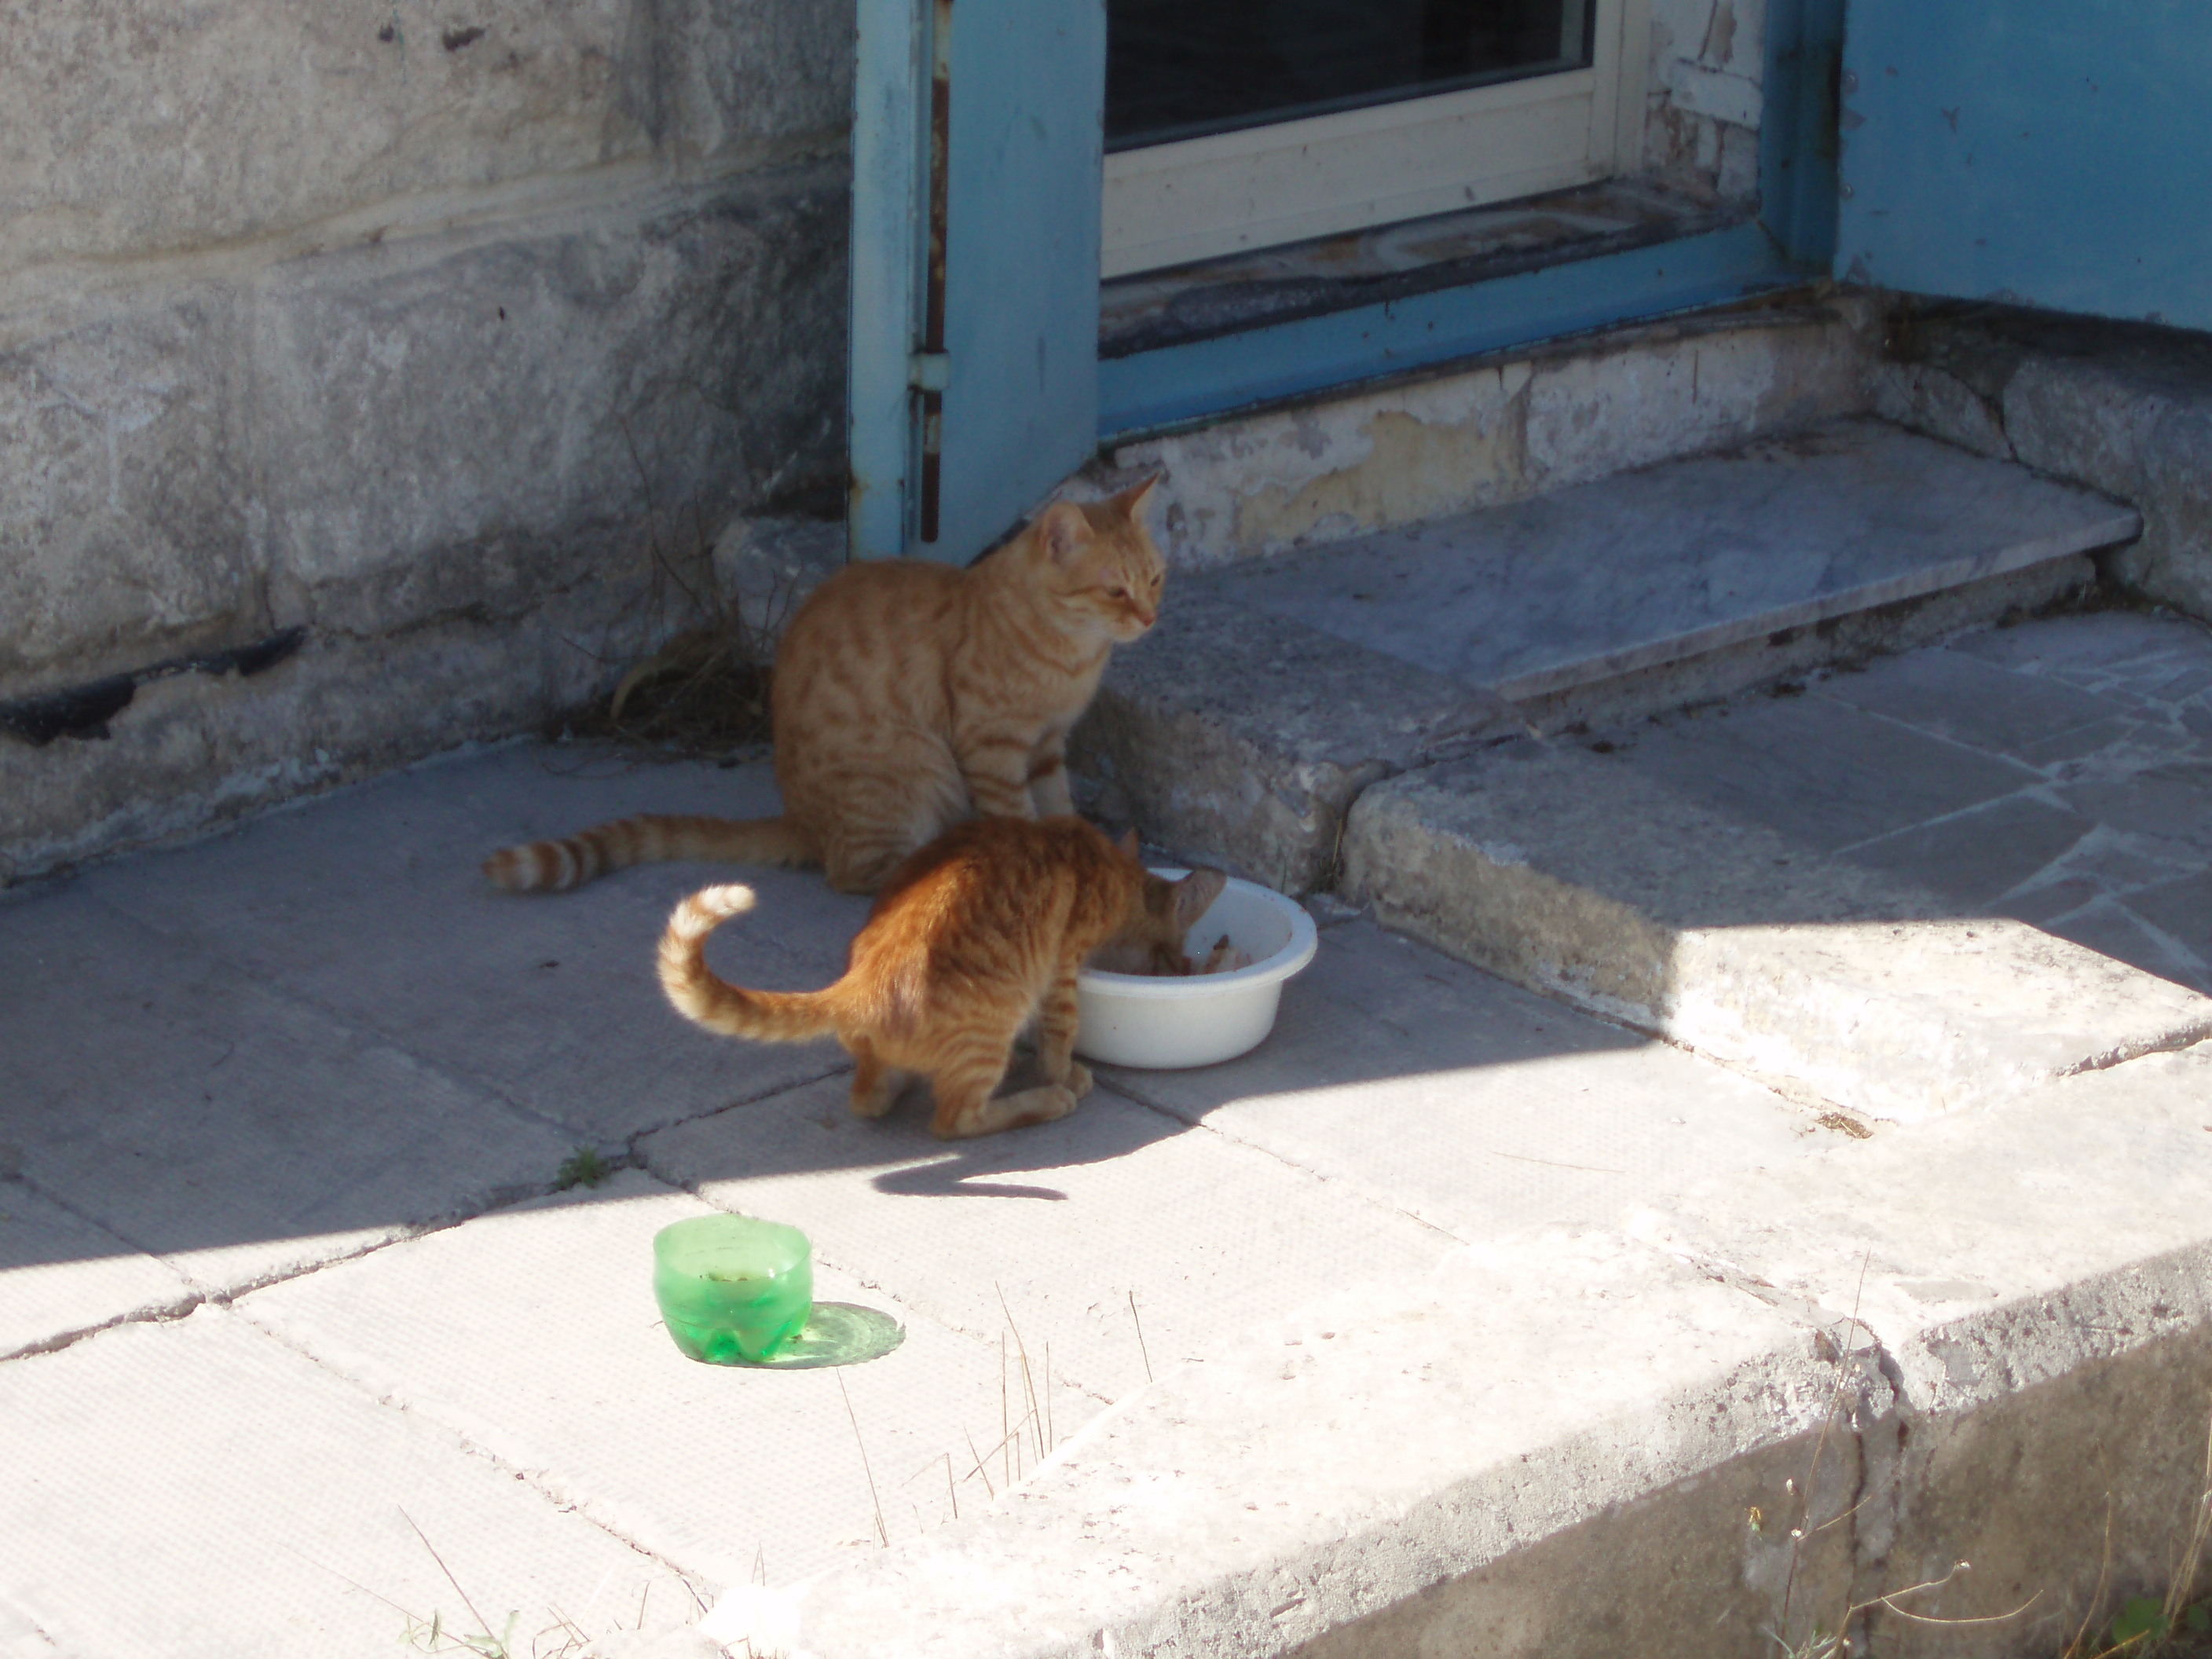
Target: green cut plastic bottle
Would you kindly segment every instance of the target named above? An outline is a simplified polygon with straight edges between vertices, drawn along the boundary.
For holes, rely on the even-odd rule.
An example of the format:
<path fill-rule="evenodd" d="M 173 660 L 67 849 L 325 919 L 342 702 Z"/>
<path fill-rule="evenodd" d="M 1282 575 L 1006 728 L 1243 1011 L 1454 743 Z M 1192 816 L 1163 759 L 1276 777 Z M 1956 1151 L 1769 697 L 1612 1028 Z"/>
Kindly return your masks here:
<path fill-rule="evenodd" d="M 694 1360 L 720 1364 L 757 1363 L 771 1357 L 805 1327 L 812 1308 L 811 1244 L 804 1233 L 787 1224 L 751 1218 L 721 1214 L 691 1218 L 661 1229 L 654 1237 L 654 1292 L 670 1334 L 680 1350 Z"/>

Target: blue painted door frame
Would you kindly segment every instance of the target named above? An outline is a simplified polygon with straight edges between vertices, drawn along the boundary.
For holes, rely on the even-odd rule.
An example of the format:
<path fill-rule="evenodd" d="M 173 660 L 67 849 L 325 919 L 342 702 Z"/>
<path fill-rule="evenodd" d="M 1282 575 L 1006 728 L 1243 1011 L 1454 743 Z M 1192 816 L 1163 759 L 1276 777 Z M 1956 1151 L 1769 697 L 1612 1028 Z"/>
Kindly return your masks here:
<path fill-rule="evenodd" d="M 1836 105 L 1844 0 L 1768 0 L 1759 220 L 1729 229 L 1450 289 L 1100 361 L 1096 357 L 1104 0 L 859 0 L 851 343 L 852 548 L 857 556 L 914 552 L 963 560 L 993 541 L 1099 442 L 1211 418 L 1243 408 L 1615 324 L 1712 305 L 1826 274 L 1836 241 Z M 949 173 L 940 172 L 945 249 L 942 346 L 932 347 L 927 290 L 933 63 L 950 41 Z M 939 409 L 939 539 L 921 541 L 925 431 Z"/>
<path fill-rule="evenodd" d="M 1104 46 L 1104 0 L 858 0 L 848 373 L 850 459 L 849 544 L 856 557 L 915 554 L 964 563 L 999 538 L 1095 449 Z"/>
<path fill-rule="evenodd" d="M 2212 199 L 2203 173 L 2212 147 L 2212 9 L 2189 0 L 1851 0 L 1843 65 L 1839 275 L 1904 290 L 2212 329 Z"/>

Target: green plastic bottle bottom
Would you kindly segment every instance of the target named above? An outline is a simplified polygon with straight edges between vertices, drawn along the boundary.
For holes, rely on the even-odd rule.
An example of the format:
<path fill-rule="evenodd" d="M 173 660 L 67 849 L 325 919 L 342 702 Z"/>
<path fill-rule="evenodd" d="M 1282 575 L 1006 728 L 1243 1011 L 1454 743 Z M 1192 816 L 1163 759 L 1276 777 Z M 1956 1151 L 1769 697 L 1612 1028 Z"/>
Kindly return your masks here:
<path fill-rule="evenodd" d="M 682 1352 L 695 1360 L 720 1364 L 760 1364 L 771 1358 L 805 1327 L 813 1305 L 811 1245 L 799 1230 L 779 1223 L 729 1214 L 691 1218 L 661 1229 L 654 1237 L 654 1293 L 670 1335 Z"/>

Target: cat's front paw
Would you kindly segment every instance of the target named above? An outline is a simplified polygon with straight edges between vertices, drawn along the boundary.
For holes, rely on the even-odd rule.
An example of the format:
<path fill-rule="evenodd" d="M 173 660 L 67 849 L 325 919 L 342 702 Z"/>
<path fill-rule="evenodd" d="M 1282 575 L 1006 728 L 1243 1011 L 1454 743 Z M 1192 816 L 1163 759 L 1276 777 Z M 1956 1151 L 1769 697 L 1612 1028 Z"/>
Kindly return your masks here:
<path fill-rule="evenodd" d="M 1080 1100 L 1091 1090 L 1094 1082 L 1093 1074 L 1081 1061 L 1071 1060 L 1066 1076 L 1062 1080 L 1065 1088 L 1075 1100 Z"/>

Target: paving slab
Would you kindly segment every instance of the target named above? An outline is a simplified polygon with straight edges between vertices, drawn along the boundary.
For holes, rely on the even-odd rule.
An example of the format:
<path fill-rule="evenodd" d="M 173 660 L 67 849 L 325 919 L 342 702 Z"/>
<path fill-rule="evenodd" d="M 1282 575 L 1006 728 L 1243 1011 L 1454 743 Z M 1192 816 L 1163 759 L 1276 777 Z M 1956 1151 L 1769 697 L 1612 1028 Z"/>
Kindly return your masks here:
<path fill-rule="evenodd" d="M 2032 628 L 1996 629 L 1965 636 L 1953 642 L 1950 649 L 2008 669 L 2133 703 L 2146 701 L 2146 694 L 2172 685 L 2186 672 L 2202 665 L 2205 625 L 2174 613 L 2117 610 L 2058 619 Z"/>
<path fill-rule="evenodd" d="M 449 1634 L 479 1631 L 423 1537 L 497 1633 L 514 1611 L 520 1652 L 564 1613 L 592 1633 L 634 1620 L 642 1597 L 672 1613 L 690 1598 L 675 1572 L 573 1513 L 564 1513 L 452 1433 L 411 1413 L 391 1409 L 222 1309 L 205 1306 L 177 1322 L 121 1325 L 53 1353 L 16 1358 L 0 1367 L 0 1419 L 8 1423 L 8 1502 L 0 1510 L 0 1596 L 15 1617 L 71 1659 L 224 1659 L 388 1656 L 400 1647 L 409 1620 L 441 1615 Z"/>
<path fill-rule="evenodd" d="M 181 1314 L 201 1300 L 201 1291 L 170 1267 L 15 1180 L 0 1179 L 0 1360 L 29 1351 L 63 1345 L 73 1338 L 120 1321 Z"/>
<path fill-rule="evenodd" d="M 1805 1333 L 1743 1294 L 1602 1234 L 1465 1248 L 1425 1276 L 1347 1291 L 1246 1334 L 1105 1413 L 1042 1472 L 989 1513 L 776 1595 L 733 1595 L 704 1624 L 711 1634 L 764 1651 L 845 1656 L 1205 1654 L 1214 1659 L 1313 1650 L 1303 1645 L 1548 1539 L 1565 1538 L 1569 1558 L 1509 1613 L 1516 1641 L 1464 1650 L 1520 1654 L 1598 1651 L 1589 1638 L 1635 1607 L 1638 1651 L 1704 1656 L 1758 1652 L 1774 1611 L 1786 1540 L 1747 1536 L 1742 1516 L 1754 1503 L 1777 1504 L 1836 1396 L 1833 1370 L 1814 1359 Z M 1656 1535 L 1589 1524 L 1650 1493 L 1701 1489 L 1698 1500 Z"/>
<path fill-rule="evenodd" d="M 1141 823 L 1147 838 L 1186 853 L 1200 853 L 1289 894 L 1325 884 L 1333 871 L 1345 811 L 1363 787 L 1401 770 L 1464 753 L 1525 728 L 1519 714 L 1498 700 L 1388 654 L 1364 648 L 1304 623 L 1260 612 L 1179 573 L 1158 623 L 1141 649 L 1115 653 L 1091 708 L 1071 736 L 1070 759 L 1109 816 Z"/>
<path fill-rule="evenodd" d="M 2191 758 L 2149 766 L 2128 775 L 2085 778 L 2063 785 L 2055 792 L 2070 808 L 2115 829 L 2162 842 L 2187 855 L 2212 856 L 2212 759 Z"/>
<path fill-rule="evenodd" d="M 1354 805 L 1347 834 L 1346 887 L 1390 924 L 1523 983 L 1545 988 L 1746 1069 L 1778 1085 L 1875 1116 L 1907 1121 L 2004 1100 L 2050 1078 L 2193 1042 L 2212 1031 L 2212 999 L 2002 916 L 1962 915 L 1936 893 L 1835 859 L 1774 825 L 1799 823 L 1788 803 L 1759 820 L 1619 753 L 1531 743 L 1376 786 Z"/>
<path fill-rule="evenodd" d="M 1984 656 L 1988 642 L 2043 638 L 2050 628 L 1991 629 L 1966 635 L 1940 650 L 1918 651 L 1875 660 L 1821 681 L 1820 692 L 1825 698 L 1984 753 L 2039 766 L 2052 743 L 2080 730 L 2129 716 L 2132 704 L 2049 676 L 2025 674 Z M 2100 618 L 2064 618 L 2061 633 Z"/>
<path fill-rule="evenodd" d="M 2186 924 L 2185 929 L 2174 931 L 2148 923 L 2126 903 L 2104 894 L 2044 924 L 2049 933 L 2160 978 L 2186 984 L 2207 984 L 2208 943 L 2200 908 L 2205 884 L 2202 875 L 2191 880 L 2142 890 L 2136 898 L 2159 903 L 2163 909 L 2185 911 L 2179 918 L 2161 915 L 2161 922 Z"/>
<path fill-rule="evenodd" d="M 1905 1133 L 1823 1148 L 1809 1159 L 1686 1183 L 1636 1218 L 1632 1231 L 1700 1264 L 1758 1277 L 1769 1291 L 1838 1324 L 1855 1315 L 1891 1346 L 1906 1399 L 1923 1410 L 1952 1409 L 2069 1369 L 2084 1357 L 2063 1345 L 2080 1342 L 2108 1357 L 2204 1322 L 2212 1302 L 2212 1043 L 2055 1081 L 2024 1095 L 1999 1115 L 1947 1119 Z M 2044 1344 L 2008 1310 L 2033 1304 L 2060 1322 L 2062 1346 Z M 1979 1329 L 1972 1360 L 1947 1348 Z"/>
<path fill-rule="evenodd" d="M 2051 868 L 2079 848 L 2097 828 L 2093 820 L 2029 794 L 2016 793 L 1867 839 L 1841 850 L 1851 863 L 1891 874 L 1975 909 L 2001 904 L 2019 890 L 2039 884 Z M 2008 904 L 2003 908 L 2018 920 L 2036 921 Z"/>
<path fill-rule="evenodd" d="M 823 1074 L 844 1064 L 833 1043 L 736 1050 L 677 1043 L 684 1025 L 667 1007 L 648 969 L 667 915 L 682 895 L 709 882 L 744 879 L 762 897 L 755 917 L 716 936 L 716 964 L 742 981 L 778 988 L 812 988 L 836 976 L 866 902 L 830 892 L 817 873 L 725 866 L 656 866 L 625 872 L 569 894 L 521 896 L 493 890 L 477 870 L 485 854 L 508 842 L 569 834 L 605 818 L 647 810 L 750 816 L 778 810 L 767 767 L 640 766 L 581 745 L 530 745 L 421 768 L 348 793 L 342 811 L 280 812 L 199 846 L 99 867 L 82 878 L 90 893 L 152 928 L 195 941 L 248 972 L 500 1095 L 579 1139 L 601 1143 Z"/>
<path fill-rule="evenodd" d="M 1515 701 L 1523 701 L 2128 541 L 2142 528 L 2133 507 L 1873 420 L 1856 418 L 1725 453 L 1676 460 L 1508 505 L 1245 565 L 1210 580 L 1252 605 Z"/>
<path fill-rule="evenodd" d="M 1182 1118 L 1274 1155 L 1467 1243 L 1547 1226 L 1617 1224 L 1655 1191 L 1705 1170 L 1759 1166 L 1798 1158 L 1841 1132 L 1740 1075 L 1508 984 L 1364 920 L 1331 928 L 1311 967 L 1286 987 L 1275 1033 L 1253 1054 L 1218 1066 L 1182 1072 L 1109 1071 L 1115 1087 Z"/>
<path fill-rule="evenodd" d="M 62 1651 L 26 1616 L 14 1612 L 7 1603 L 3 1594 L 0 1594 L 0 1659 L 56 1659 Z"/>
<path fill-rule="evenodd" d="M 12 990 L 0 1003 L 0 1049 L 9 1055 L 9 1085 L 0 1096 L 0 1133 L 22 1179 L 105 1231 L 76 1248 L 106 1257 L 121 1243 L 159 1256 L 201 1289 L 224 1293 L 352 1253 L 550 1183 L 571 1141 L 411 1052 L 118 913 L 79 884 L 0 907 L 0 975 Z"/>
<path fill-rule="evenodd" d="M 878 1546 L 877 1502 L 890 1540 L 905 1539 L 951 1517 L 946 1456 L 963 1504 L 988 1502 L 969 1447 L 988 1451 L 1000 1440 L 1006 1376 L 996 1345 L 948 1331 L 899 1304 L 875 1282 L 818 1264 L 815 1295 L 890 1312 L 907 1330 L 901 1347 L 872 1363 L 830 1370 L 778 1370 L 704 1365 L 681 1355 L 661 1327 L 652 1292 L 652 1236 L 660 1227 L 712 1208 L 637 1171 L 624 1171 L 595 1192 L 573 1192 L 523 1205 L 241 1298 L 238 1310 L 379 1400 L 444 1426 L 526 1478 L 537 1492 L 678 1567 L 700 1587 L 787 1582 Z M 1064 1436 L 1097 1407 L 1072 1388 L 1053 1383 L 1051 1423 Z M 1016 1471 L 1012 1451 L 990 1462 L 990 1480 Z M 1026 1440 L 1029 1465 L 1050 1449 Z M 1026 1399 L 1017 1368 L 1012 1397 Z"/>
<path fill-rule="evenodd" d="M 1747 823 L 1769 827 L 1801 848 L 1826 853 L 1960 812 L 2043 781 L 2032 769 L 1875 717 L 1823 696 L 1790 700 L 1756 698 L 1651 724 L 1634 736 L 1629 762 L 1639 774 L 1659 780 L 1680 796 Z"/>
<path fill-rule="evenodd" d="M 1228 1334 L 1304 1304 L 1347 1272 L 1394 1279 L 1425 1271 L 1452 1242 L 1446 1235 L 1364 1196 L 1330 1164 L 1326 1176 L 1096 1088 L 1068 1118 L 1025 1132 L 985 1138 L 951 1152 L 929 1137 L 919 1099 L 877 1121 L 854 1118 L 842 1080 L 811 1085 L 653 1134 L 641 1144 L 648 1167 L 726 1208 L 791 1221 L 808 1232 L 823 1260 L 870 1276 L 908 1304 L 990 1345 L 1016 1335 L 1040 1365 L 1048 1346 L 1053 1370 L 1103 1404 L 1140 1386 L 1151 1372 L 1210 1350 Z M 1364 1103 L 1349 1092 L 1334 1103 L 1349 1118 Z M 1334 929 L 1320 956 L 1331 956 L 1342 929 Z"/>
<path fill-rule="evenodd" d="M 1741 709 L 1726 728 L 1741 751 L 1764 746 L 1775 758 L 1760 777 L 1737 768 L 1741 810 L 1769 820 L 1801 811 L 1773 803 L 1786 788 L 1817 793 L 1799 775 L 1829 768 L 1877 815 L 1905 811 L 1911 772 L 1931 775 L 1948 756 L 1960 776 L 1998 783 L 1996 760 L 2033 773 L 2015 793 L 1946 813 L 1942 786 L 1919 786 L 1934 811 L 1917 823 L 1839 849 L 1845 859 L 1899 874 L 1963 913 L 2011 915 L 2191 988 L 2212 992 L 2212 962 L 2196 898 L 2212 865 L 2212 631 L 2179 618 L 2122 612 L 2064 617 L 1966 635 L 1948 645 L 1819 678 L 1799 705 L 1765 711 L 1769 741 L 1751 742 Z M 1896 728 L 1892 743 L 1863 733 L 1855 748 L 1838 741 L 1821 706 L 1843 704 Z M 1678 781 L 1695 770 L 1687 756 L 1719 746 L 1723 729 L 1705 723 L 1675 759 Z M 1651 763 L 1640 734 L 1628 744 L 1638 764 Z"/>

